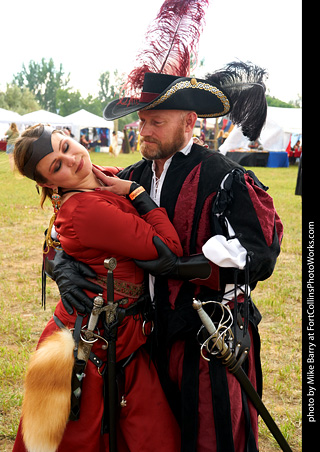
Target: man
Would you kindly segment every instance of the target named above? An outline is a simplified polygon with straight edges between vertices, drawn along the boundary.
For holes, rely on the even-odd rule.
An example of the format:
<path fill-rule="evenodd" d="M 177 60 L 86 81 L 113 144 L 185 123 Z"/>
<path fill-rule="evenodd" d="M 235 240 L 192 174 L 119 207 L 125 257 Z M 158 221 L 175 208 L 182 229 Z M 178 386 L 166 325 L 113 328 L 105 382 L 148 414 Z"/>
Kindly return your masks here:
<path fill-rule="evenodd" d="M 261 102 L 259 107 L 255 101 L 254 117 L 249 118 L 253 108 L 240 108 L 234 93 L 235 87 L 215 83 L 216 75 L 211 76 L 213 81 L 146 73 L 139 102 L 132 103 L 114 101 L 105 108 L 104 117 L 110 120 L 138 110 L 140 120 L 141 152 L 144 159 L 122 171 L 120 177 L 133 180 L 144 186 L 156 203 L 165 208 L 179 235 L 184 251 L 184 258 L 179 259 L 168 251 L 161 241 L 155 241 L 160 258 L 155 262 L 139 264 L 157 276 L 150 288 L 156 303 L 157 357 L 160 375 L 170 403 L 180 423 L 182 432 L 182 451 L 214 452 L 257 451 L 258 432 L 257 414 L 236 379 L 215 356 L 208 355 L 208 362 L 201 357 L 197 334 L 201 324 L 192 306 L 192 299 L 224 301 L 233 311 L 235 344 L 232 348 L 241 350 L 238 357 L 250 350 L 243 366 L 252 382 L 260 394 L 262 385 L 259 352 L 259 338 L 257 326 L 261 318 L 249 295 L 259 280 L 267 279 L 272 273 L 280 248 L 282 225 L 276 213 L 271 199 L 253 173 L 249 172 L 220 154 L 193 143 L 192 134 L 197 116 L 224 116 L 233 108 L 234 122 L 241 124 L 251 139 L 256 139 L 263 124 L 261 111 L 265 110 L 264 87 L 261 82 L 250 83 L 246 100 L 250 97 L 249 90 L 258 90 Z M 62 296 L 74 290 L 68 282 L 62 288 Z M 65 271 L 55 269 L 56 275 L 65 275 Z"/>
<path fill-rule="evenodd" d="M 134 153 L 135 149 L 135 145 L 136 141 L 135 132 L 134 132 L 132 127 L 130 127 L 130 131 L 128 137 L 130 148 L 132 153 Z"/>

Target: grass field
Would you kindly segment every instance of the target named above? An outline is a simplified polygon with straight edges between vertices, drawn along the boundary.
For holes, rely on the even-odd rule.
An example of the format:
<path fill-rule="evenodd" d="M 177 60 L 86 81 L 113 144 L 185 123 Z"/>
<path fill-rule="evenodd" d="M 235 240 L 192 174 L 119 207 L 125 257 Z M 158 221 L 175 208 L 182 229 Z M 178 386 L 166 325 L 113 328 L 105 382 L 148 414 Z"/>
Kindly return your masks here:
<path fill-rule="evenodd" d="M 0 451 L 5 452 L 11 451 L 18 426 L 22 401 L 23 379 L 29 355 L 34 350 L 40 333 L 51 316 L 59 296 L 55 283 L 47 281 L 47 308 L 45 312 L 41 307 L 41 270 L 43 233 L 47 226 L 52 213 L 50 204 L 42 211 L 39 206 L 39 198 L 34 183 L 10 171 L 7 154 L 0 152 L 0 182 L 1 186 L 0 209 L 0 262 L 1 266 L 0 281 Z M 266 281 L 259 283 L 253 294 L 253 298 L 263 317 L 260 327 L 264 381 L 263 400 L 292 448 L 293 452 L 299 452 L 301 448 L 301 263 L 301 197 L 294 195 L 298 167 L 280 168 L 260 168 L 251 168 L 263 182 L 270 187 L 269 192 L 273 198 L 278 212 L 284 224 L 284 236 L 282 244 L 282 251 L 273 275 Z M 122 154 L 115 158 L 106 154 L 94 153 L 91 158 L 95 164 L 125 166 L 140 159 L 139 154 Z M 260 452 L 268 452 L 280 450 L 264 423 L 260 419 Z"/>

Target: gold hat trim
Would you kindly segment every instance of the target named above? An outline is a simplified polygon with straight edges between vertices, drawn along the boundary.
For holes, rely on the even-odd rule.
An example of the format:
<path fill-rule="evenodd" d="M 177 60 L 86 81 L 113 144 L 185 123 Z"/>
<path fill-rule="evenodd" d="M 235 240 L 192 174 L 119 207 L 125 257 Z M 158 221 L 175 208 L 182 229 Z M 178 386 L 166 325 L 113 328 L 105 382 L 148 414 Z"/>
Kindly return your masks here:
<path fill-rule="evenodd" d="M 224 115 L 228 113 L 230 109 L 230 103 L 228 99 L 222 91 L 215 87 L 207 83 L 203 82 L 199 82 L 193 78 L 190 80 L 182 81 L 178 83 L 173 86 L 163 95 L 158 99 L 151 104 L 142 109 L 147 110 L 154 108 L 167 100 L 174 94 L 178 91 L 184 89 L 190 88 L 195 89 L 201 89 L 207 91 L 216 96 L 217 96 L 223 105 L 224 109 L 222 112 L 209 114 L 202 114 L 197 116 L 202 117 L 215 117 Z"/>

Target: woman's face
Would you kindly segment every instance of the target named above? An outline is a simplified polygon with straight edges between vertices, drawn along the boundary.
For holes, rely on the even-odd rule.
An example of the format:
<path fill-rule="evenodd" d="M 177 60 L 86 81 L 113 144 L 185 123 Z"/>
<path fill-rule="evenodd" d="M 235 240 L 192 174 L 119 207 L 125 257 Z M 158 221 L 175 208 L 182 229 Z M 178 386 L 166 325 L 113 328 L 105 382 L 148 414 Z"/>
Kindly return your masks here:
<path fill-rule="evenodd" d="M 91 160 L 88 151 L 79 143 L 70 137 L 57 133 L 53 133 L 51 139 L 53 151 L 40 160 L 37 166 L 37 170 L 47 179 L 47 183 L 42 185 L 51 188 L 87 188 L 93 177 Z"/>

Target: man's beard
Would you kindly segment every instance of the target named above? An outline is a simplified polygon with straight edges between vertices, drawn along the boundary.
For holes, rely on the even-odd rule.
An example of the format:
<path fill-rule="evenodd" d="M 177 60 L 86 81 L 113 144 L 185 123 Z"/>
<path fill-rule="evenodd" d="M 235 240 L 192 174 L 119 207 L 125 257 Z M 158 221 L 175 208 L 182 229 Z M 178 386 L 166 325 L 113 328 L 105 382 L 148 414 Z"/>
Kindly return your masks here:
<path fill-rule="evenodd" d="M 143 157 L 149 160 L 167 159 L 168 158 L 180 150 L 184 148 L 185 137 L 181 126 L 176 132 L 173 140 L 171 141 L 160 142 L 160 141 L 152 138 L 146 137 L 145 138 L 141 137 L 140 142 L 140 151 Z M 149 145 L 149 143 L 145 143 L 145 139 L 150 142 L 155 144 Z"/>

